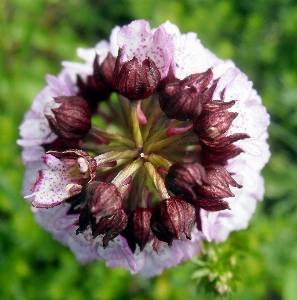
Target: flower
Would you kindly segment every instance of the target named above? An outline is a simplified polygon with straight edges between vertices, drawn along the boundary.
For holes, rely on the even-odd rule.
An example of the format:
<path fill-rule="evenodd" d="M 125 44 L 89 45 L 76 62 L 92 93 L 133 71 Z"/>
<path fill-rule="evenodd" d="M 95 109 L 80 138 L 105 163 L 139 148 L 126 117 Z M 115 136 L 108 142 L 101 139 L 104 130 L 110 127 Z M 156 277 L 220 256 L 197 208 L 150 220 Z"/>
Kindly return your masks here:
<path fill-rule="evenodd" d="M 153 276 L 199 253 L 202 241 L 224 241 L 232 231 L 246 228 L 258 201 L 263 198 L 263 180 L 260 173 L 270 156 L 266 141 L 269 117 L 250 81 L 231 61 L 222 61 L 202 46 L 195 33 L 181 34 L 176 26 L 167 21 L 154 30 L 145 20 L 137 20 L 126 26 L 116 28 L 112 31 L 109 42 L 101 41 L 93 49 L 78 49 L 78 54 L 85 63 L 63 62 L 63 69 L 57 77 L 46 75 L 47 85 L 35 98 L 20 127 L 21 138 L 17 143 L 23 147 L 23 160 L 26 165 L 23 193 L 31 200 L 37 222 L 57 239 L 69 247 L 81 262 L 105 260 L 108 267 L 122 266 L 132 273 L 139 273 L 145 276 Z"/>

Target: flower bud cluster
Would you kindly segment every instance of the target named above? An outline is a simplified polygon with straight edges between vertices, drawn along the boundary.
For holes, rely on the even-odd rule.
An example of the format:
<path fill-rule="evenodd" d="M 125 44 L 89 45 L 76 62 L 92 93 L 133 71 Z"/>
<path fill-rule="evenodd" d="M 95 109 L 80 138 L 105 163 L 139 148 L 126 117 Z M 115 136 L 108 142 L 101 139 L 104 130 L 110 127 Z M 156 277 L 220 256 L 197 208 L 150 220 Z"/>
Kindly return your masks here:
<path fill-rule="evenodd" d="M 265 151 L 260 161 L 263 167 L 269 155 L 266 145 L 267 116 L 258 98 L 248 100 L 253 96 L 250 84 L 241 72 L 218 59 L 207 64 L 207 53 L 198 46 L 198 40 L 191 35 L 182 36 L 174 25 L 167 22 L 154 31 L 150 29 L 148 22 L 139 20 L 121 28 L 114 28 L 110 43 L 99 43 L 94 50 L 80 51 L 80 55 L 88 62 L 77 71 L 77 63 L 73 71 L 70 62 L 61 77 L 48 79 L 48 86 L 25 119 L 21 132 L 24 139 L 19 142 L 25 149 L 24 157 L 29 157 L 30 170 L 39 171 L 39 176 L 28 198 L 34 197 L 32 204 L 36 209 L 41 224 L 54 233 L 56 237 L 70 246 L 77 256 L 92 259 L 106 259 L 109 266 L 121 265 L 135 273 L 142 270 L 145 275 L 153 275 L 168 267 L 196 254 L 203 238 L 216 239 L 221 233 L 244 227 L 235 225 L 246 202 L 260 196 L 258 190 L 249 190 L 248 174 L 254 174 L 256 181 L 261 178 L 258 167 L 250 171 L 249 149 Z M 258 126 L 241 126 L 252 123 L 251 118 L 256 110 L 266 119 L 261 135 L 254 129 Z M 31 122 L 37 122 L 38 134 L 29 134 Z M 230 216 L 233 223 L 228 225 L 226 216 Z M 69 86 L 69 78 L 77 78 Z M 43 162 L 39 157 L 36 153 L 43 153 Z M 45 223 L 50 217 L 58 220 Z M 36 114 L 36 107 L 42 107 L 41 111 Z M 42 209 L 48 207 L 52 214 Z M 250 219 L 250 211 L 244 219 Z M 243 175 L 238 174 L 241 166 Z M 49 94 L 47 99 L 40 99 Z"/>

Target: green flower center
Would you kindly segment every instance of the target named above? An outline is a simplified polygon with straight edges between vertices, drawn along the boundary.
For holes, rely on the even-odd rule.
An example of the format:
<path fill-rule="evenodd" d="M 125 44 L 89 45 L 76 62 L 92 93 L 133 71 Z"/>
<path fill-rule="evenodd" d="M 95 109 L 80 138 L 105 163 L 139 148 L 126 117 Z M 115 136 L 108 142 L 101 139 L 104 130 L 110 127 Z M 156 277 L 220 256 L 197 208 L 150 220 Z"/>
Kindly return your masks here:
<path fill-rule="evenodd" d="M 92 118 L 92 128 L 83 141 L 82 149 L 89 152 L 95 159 L 98 165 L 98 181 L 110 181 L 116 185 L 125 200 L 123 204 L 128 213 L 139 207 L 150 208 L 157 202 L 170 197 L 164 183 L 164 178 L 171 165 L 178 162 L 190 162 L 199 161 L 200 149 L 199 140 L 192 127 L 192 122 L 175 120 L 167 117 L 161 110 L 156 95 L 141 101 L 130 101 L 115 92 L 108 101 L 100 103 L 99 108 Z"/>

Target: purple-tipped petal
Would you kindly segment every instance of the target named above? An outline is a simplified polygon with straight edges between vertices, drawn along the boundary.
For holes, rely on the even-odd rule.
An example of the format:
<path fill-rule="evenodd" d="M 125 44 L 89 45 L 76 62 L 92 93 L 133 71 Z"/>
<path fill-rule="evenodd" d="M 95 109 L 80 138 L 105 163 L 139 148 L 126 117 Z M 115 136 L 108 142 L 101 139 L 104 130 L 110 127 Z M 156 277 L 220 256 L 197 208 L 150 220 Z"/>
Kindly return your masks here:
<path fill-rule="evenodd" d="M 25 197 L 28 198 L 35 197 L 31 204 L 35 207 L 43 207 L 47 208 L 59 205 L 69 198 L 79 193 L 83 186 L 87 181 L 91 181 L 94 177 L 94 167 L 96 170 L 96 165 L 95 161 L 83 151 L 77 150 L 79 151 L 71 151 L 60 153 L 53 151 L 49 154 L 43 155 L 43 161 L 47 168 L 39 171 L 39 177 L 31 189 L 33 193 Z"/>
<path fill-rule="evenodd" d="M 68 166 L 52 155 L 47 155 L 43 156 L 43 161 L 48 168 L 39 171 L 39 177 L 32 189 L 33 193 L 25 197 L 31 197 L 35 197 L 32 203 L 33 206 L 38 207 L 52 207 L 60 204 L 64 202 L 69 196 L 68 191 L 69 185 L 73 184 L 78 182 L 79 178 L 74 177 L 71 173 L 73 171 L 73 167 Z"/>
<path fill-rule="evenodd" d="M 134 21 L 128 25 L 121 28 L 117 35 L 118 45 L 123 51 L 123 57 L 121 62 L 132 60 L 135 56 L 140 63 L 146 59 L 149 58 L 155 63 L 161 74 L 162 79 L 167 75 L 170 65 L 173 59 L 174 49 L 173 41 L 173 37 L 165 31 L 163 27 L 158 28 L 155 32 L 152 31 L 148 22 L 144 20 L 138 20 Z"/>

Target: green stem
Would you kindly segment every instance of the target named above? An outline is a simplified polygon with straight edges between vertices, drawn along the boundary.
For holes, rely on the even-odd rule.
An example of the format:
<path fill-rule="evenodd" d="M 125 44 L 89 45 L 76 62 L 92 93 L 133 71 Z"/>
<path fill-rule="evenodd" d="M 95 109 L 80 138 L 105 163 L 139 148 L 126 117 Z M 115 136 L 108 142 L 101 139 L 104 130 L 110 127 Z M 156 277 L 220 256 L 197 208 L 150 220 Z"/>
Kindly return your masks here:
<path fill-rule="evenodd" d="M 159 120 L 155 126 L 150 132 L 144 146 L 144 152 L 146 153 L 150 151 L 152 146 L 155 142 L 155 141 L 162 133 L 166 128 L 167 124 L 172 120 L 165 115 L 164 114 L 160 120 Z"/>
<path fill-rule="evenodd" d="M 158 116 L 157 117 L 156 112 L 157 104 L 159 104 L 158 100 L 153 96 L 143 102 L 146 104 L 145 102 L 150 102 L 146 105 L 145 112 L 145 113 L 147 117 L 147 124 L 143 126 L 142 131 L 143 140 L 147 140 L 147 138 L 150 132 L 150 130 L 155 120 Z"/>
<path fill-rule="evenodd" d="M 143 164 L 143 160 L 142 158 L 138 158 L 130 164 L 126 166 L 123 170 L 120 171 L 117 175 L 112 181 L 111 184 L 112 182 L 115 186 L 120 187 L 122 182 L 125 180 L 140 168 Z"/>
<path fill-rule="evenodd" d="M 166 199 L 170 198 L 169 194 L 168 193 L 163 180 L 156 170 L 152 163 L 148 162 L 147 162 L 143 164 L 146 168 L 147 172 L 151 179 L 154 187 L 158 194 L 161 199 Z"/>
<path fill-rule="evenodd" d="M 134 147 L 134 145 L 133 141 L 118 134 L 114 132 L 106 130 L 104 130 L 94 125 L 92 125 L 92 127 L 90 131 L 90 133 L 95 135 L 97 134 L 110 140 L 115 141 L 126 146 L 131 149 L 135 148 Z"/>
<path fill-rule="evenodd" d="M 181 134 L 178 134 L 157 142 L 153 144 L 151 148 L 151 152 L 156 152 L 169 146 L 174 143 L 174 147 L 175 146 L 178 144 L 184 143 L 188 143 L 191 138 L 196 136 L 192 129 L 189 130 Z"/>
<path fill-rule="evenodd" d="M 135 101 L 130 101 L 129 104 L 131 120 L 131 124 L 132 128 L 133 136 L 135 142 L 135 146 L 138 148 L 142 148 L 143 144 L 143 141 L 139 123 L 137 115 L 137 102 Z"/>
<path fill-rule="evenodd" d="M 151 154 L 153 155 L 149 155 L 146 157 L 147 161 L 148 161 L 155 165 L 163 167 L 167 170 L 169 169 L 172 164 L 170 161 L 161 156 L 156 154 Z"/>
<path fill-rule="evenodd" d="M 127 150 L 123 151 L 111 151 L 100 155 L 94 158 L 95 159 L 98 166 L 99 166 L 108 162 L 116 161 L 122 159 L 128 159 L 135 158 L 138 154 L 138 152 L 136 151 L 130 150 Z"/>
<path fill-rule="evenodd" d="M 110 151 L 123 151 L 128 150 L 126 145 L 108 145 L 92 143 L 88 142 L 84 142 L 81 147 L 81 150 L 86 150 L 84 151 L 90 152 L 91 151 L 95 153 L 95 155 L 98 155 L 102 153 L 102 154 Z"/>

